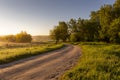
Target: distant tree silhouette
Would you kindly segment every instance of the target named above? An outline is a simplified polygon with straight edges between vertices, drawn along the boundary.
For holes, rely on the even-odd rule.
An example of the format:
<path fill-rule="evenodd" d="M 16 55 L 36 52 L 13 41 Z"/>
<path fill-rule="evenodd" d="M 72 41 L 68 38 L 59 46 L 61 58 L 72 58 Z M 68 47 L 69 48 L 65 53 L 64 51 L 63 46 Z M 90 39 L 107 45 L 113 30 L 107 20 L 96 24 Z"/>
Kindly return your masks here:
<path fill-rule="evenodd" d="M 4 40 L 8 42 L 16 42 L 16 38 L 15 35 L 6 35 L 5 37 L 4 35 Z"/>
<path fill-rule="evenodd" d="M 16 34 L 16 42 L 23 42 L 24 43 L 33 41 L 32 40 L 32 39 L 31 35 L 24 31 L 19 32 L 21 33 Z"/>

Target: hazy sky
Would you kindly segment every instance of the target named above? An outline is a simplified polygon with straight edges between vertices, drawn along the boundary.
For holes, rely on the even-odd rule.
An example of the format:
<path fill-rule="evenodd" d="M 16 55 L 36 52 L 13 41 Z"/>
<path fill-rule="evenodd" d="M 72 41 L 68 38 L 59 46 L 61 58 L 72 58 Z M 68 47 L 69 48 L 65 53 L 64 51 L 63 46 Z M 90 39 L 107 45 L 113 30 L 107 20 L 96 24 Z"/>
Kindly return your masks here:
<path fill-rule="evenodd" d="M 102 6 L 100 5 L 109 4 L 113 4 L 115 0 L 0 0 L 0 35 L 13 34 L 15 34 L 23 30 L 23 31 L 27 31 L 29 33 L 33 35 L 45 35 L 49 34 L 49 30 L 53 28 L 54 26 L 58 24 L 59 21 L 69 21 L 69 19 L 74 18 L 76 19 L 80 17 L 83 18 L 88 19 L 91 11 L 96 10 L 97 10 Z"/>

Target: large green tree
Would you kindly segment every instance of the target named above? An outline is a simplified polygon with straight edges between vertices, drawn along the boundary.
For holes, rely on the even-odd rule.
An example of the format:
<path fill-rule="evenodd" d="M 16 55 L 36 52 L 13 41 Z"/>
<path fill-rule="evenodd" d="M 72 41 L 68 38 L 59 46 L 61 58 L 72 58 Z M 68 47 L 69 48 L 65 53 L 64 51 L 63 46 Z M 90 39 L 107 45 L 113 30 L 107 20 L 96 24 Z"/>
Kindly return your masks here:
<path fill-rule="evenodd" d="M 77 20 L 76 19 L 72 19 L 68 22 L 69 31 L 71 35 L 70 35 L 70 39 L 71 41 L 79 41 L 79 35 L 81 35 L 79 34 L 79 29 L 78 29 Z M 78 35 L 79 34 L 79 35 Z"/>
<path fill-rule="evenodd" d="M 59 35 L 60 33 L 60 38 L 64 43 L 66 41 L 69 35 L 68 32 L 68 27 L 66 23 L 64 22 L 59 22 L 59 26 L 58 24 L 60 31 Z"/>
<path fill-rule="evenodd" d="M 99 35 L 99 32 L 98 31 L 100 26 L 99 25 L 97 21 L 91 20 L 86 20 L 79 18 L 78 20 L 72 19 L 69 21 L 69 27 L 71 31 L 71 41 L 94 41 L 94 39 L 97 39 Z"/>
<path fill-rule="evenodd" d="M 108 31 L 110 27 L 110 24 L 113 20 L 113 9 L 111 5 L 105 5 L 101 7 L 99 11 L 100 22 L 101 28 L 100 35 L 103 41 L 109 42 L 109 36 Z"/>
<path fill-rule="evenodd" d="M 114 4 L 113 3 L 114 14 L 114 18 L 116 18 L 120 17 L 120 0 L 116 0 Z"/>
<path fill-rule="evenodd" d="M 114 43 L 120 43 L 120 17 L 116 19 L 111 23 L 109 31 L 110 41 Z"/>
<path fill-rule="evenodd" d="M 99 11 L 91 11 L 90 18 L 89 23 L 90 21 L 91 27 L 93 27 L 92 31 L 93 31 L 94 36 L 94 40 L 100 40 L 101 38 L 100 37 L 100 33 L 101 29 L 100 20 Z"/>
<path fill-rule="evenodd" d="M 53 30 L 50 30 L 50 35 L 53 40 L 55 40 L 56 44 L 57 43 L 61 40 L 64 42 L 68 39 L 69 35 L 68 27 L 66 23 L 63 21 L 61 22 L 59 22 L 58 26 L 55 26 Z"/>
<path fill-rule="evenodd" d="M 67 37 L 65 36 L 69 35 L 70 36 L 70 40 L 75 42 L 82 41 L 101 41 L 110 42 L 119 43 L 120 39 L 119 37 L 120 35 L 119 28 L 120 24 L 119 26 L 120 21 L 119 23 L 120 13 L 120 0 L 116 0 L 114 4 L 112 5 L 106 4 L 102 6 L 101 7 L 100 9 L 96 11 L 92 11 L 90 15 L 90 19 L 87 20 L 79 18 L 80 19 L 72 19 L 67 23 L 68 27 L 65 27 L 67 25 L 64 23 L 59 23 L 58 27 L 57 25 L 57 30 L 58 30 L 56 34 L 59 35 L 59 36 L 60 37 L 56 36 L 60 39 L 64 41 L 65 41 Z M 55 33 L 54 29 L 52 32 L 51 30 L 51 33 Z M 63 27 L 64 26 L 64 29 Z"/>
<path fill-rule="evenodd" d="M 58 41 L 59 43 L 60 37 L 60 30 L 58 26 L 55 26 L 53 30 L 50 30 L 50 35 L 51 39 L 53 39 L 57 45 Z"/>
<path fill-rule="evenodd" d="M 93 41 L 97 40 L 99 36 L 99 31 L 98 33 L 99 29 L 99 25 L 97 24 L 98 23 L 93 21 L 87 20 L 84 22 L 84 26 L 82 27 L 86 28 L 84 30 L 84 34 L 83 32 L 84 36 L 84 41 Z"/>

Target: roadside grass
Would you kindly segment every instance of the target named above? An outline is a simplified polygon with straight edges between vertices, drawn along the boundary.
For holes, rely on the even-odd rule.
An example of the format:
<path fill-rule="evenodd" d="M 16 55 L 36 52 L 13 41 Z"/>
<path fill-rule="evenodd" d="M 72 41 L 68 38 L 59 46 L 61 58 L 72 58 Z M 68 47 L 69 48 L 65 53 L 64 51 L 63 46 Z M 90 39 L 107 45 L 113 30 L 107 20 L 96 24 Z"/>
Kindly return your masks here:
<path fill-rule="evenodd" d="M 66 72 L 65 73 L 61 78 L 61 80 L 120 80 L 120 45 L 99 43 L 92 43 L 92 41 L 89 45 L 89 43 L 83 43 L 79 44 L 82 49 L 82 54 L 79 60 L 77 65 L 70 70 Z"/>
<path fill-rule="evenodd" d="M 18 48 L 14 48 L 10 49 L 12 48 L 8 49 L 10 48 L 2 49 L 0 51 L 0 64 L 4 64 L 7 63 L 21 59 L 32 56 L 41 54 L 42 53 L 48 52 L 54 50 L 64 47 L 64 44 L 60 44 L 54 45 L 56 44 L 52 45 L 54 44 L 51 45 L 47 44 L 49 45 L 41 46 L 36 46 L 30 47 Z"/>
<path fill-rule="evenodd" d="M 52 42 L 37 42 L 25 43 L 21 43 L 7 42 L 0 42 L 0 50 L 8 48 L 10 49 L 15 48 L 24 48 L 29 47 L 33 46 L 31 47 L 40 46 L 44 46 L 47 45 L 45 46 L 50 45 L 54 45 L 54 43 Z"/>

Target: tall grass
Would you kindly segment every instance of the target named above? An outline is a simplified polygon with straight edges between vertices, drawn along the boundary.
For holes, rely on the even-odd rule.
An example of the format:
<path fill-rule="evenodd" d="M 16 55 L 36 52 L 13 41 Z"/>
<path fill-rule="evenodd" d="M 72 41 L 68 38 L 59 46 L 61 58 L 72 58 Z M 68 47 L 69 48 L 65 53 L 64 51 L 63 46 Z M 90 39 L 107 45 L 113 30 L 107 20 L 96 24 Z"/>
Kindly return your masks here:
<path fill-rule="evenodd" d="M 70 70 L 65 73 L 61 78 L 63 80 L 120 80 L 120 45 L 104 44 L 100 44 L 100 46 L 98 42 L 98 44 L 94 43 L 95 44 L 90 45 L 92 44 L 84 44 L 80 45 L 82 49 L 82 55 L 79 60 L 78 64 Z"/>
<path fill-rule="evenodd" d="M 2 64 L 10 62 L 24 58 L 29 57 L 31 56 L 40 54 L 46 52 L 54 50 L 60 48 L 64 46 L 63 44 L 59 44 L 57 45 L 53 45 L 39 46 L 30 47 L 18 48 L 14 48 L 10 49 L 12 48 L 8 49 L 4 49 L 0 50 L 0 64 Z"/>

